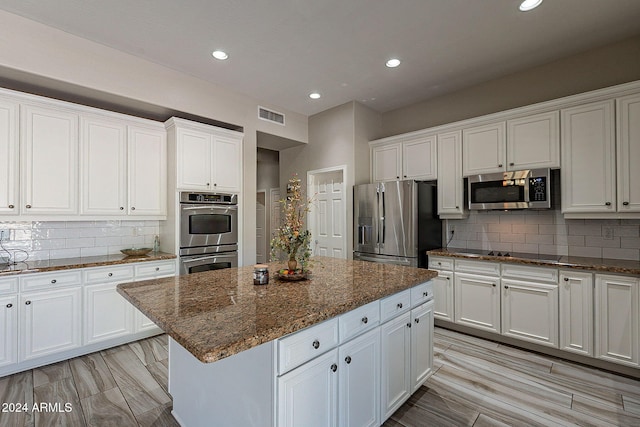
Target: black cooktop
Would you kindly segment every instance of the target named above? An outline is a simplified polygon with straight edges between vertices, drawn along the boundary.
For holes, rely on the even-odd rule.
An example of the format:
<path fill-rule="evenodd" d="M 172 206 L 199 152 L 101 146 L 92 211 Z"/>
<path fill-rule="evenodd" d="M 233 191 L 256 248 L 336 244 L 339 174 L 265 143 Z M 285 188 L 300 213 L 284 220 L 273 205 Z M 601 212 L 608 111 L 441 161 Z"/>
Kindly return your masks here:
<path fill-rule="evenodd" d="M 546 261 L 559 262 L 561 255 L 527 253 L 490 250 L 462 249 L 458 249 L 458 250 L 449 247 L 448 252 L 455 252 L 466 255 L 489 256 L 493 256 L 505 258 L 518 258 L 530 260 Z"/>

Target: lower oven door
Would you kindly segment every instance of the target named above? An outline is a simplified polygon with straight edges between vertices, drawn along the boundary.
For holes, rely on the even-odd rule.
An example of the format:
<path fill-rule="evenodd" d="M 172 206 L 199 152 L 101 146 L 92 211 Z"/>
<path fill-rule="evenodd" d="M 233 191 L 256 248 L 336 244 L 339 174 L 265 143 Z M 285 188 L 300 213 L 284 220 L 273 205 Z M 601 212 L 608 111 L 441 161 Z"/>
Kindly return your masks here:
<path fill-rule="evenodd" d="M 207 271 L 234 267 L 238 267 L 238 256 L 237 252 L 225 252 L 211 255 L 201 256 L 186 256 L 180 257 L 180 274 L 189 274 Z"/>

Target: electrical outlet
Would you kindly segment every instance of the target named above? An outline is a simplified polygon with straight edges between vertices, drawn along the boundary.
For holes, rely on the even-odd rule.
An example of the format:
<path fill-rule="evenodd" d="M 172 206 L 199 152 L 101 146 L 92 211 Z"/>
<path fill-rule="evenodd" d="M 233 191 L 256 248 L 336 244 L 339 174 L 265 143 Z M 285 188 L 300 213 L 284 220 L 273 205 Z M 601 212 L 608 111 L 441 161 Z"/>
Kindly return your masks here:
<path fill-rule="evenodd" d="M 606 240 L 613 240 L 614 236 L 613 237 L 614 232 L 613 231 L 613 227 L 609 226 L 604 226 L 602 230 L 603 234 L 603 239 Z"/>

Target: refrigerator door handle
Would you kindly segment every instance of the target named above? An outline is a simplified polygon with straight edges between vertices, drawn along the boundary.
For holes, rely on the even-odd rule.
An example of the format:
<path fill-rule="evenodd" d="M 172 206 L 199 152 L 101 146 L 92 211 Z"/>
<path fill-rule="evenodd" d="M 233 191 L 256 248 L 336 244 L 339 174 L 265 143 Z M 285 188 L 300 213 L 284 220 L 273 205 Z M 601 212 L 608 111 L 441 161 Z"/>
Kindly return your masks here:
<path fill-rule="evenodd" d="M 380 226 L 376 227 L 376 248 L 378 248 L 379 250 L 380 236 Z M 378 209 L 380 205 L 380 188 L 379 183 L 376 190 L 376 202 Z"/>
<path fill-rule="evenodd" d="M 386 216 L 385 209 L 385 193 L 384 188 L 381 189 L 382 196 L 381 219 L 381 225 L 380 225 L 382 233 L 381 232 L 382 236 L 381 242 L 380 240 L 381 245 L 384 245 L 385 241 L 386 228 L 385 217 Z"/>

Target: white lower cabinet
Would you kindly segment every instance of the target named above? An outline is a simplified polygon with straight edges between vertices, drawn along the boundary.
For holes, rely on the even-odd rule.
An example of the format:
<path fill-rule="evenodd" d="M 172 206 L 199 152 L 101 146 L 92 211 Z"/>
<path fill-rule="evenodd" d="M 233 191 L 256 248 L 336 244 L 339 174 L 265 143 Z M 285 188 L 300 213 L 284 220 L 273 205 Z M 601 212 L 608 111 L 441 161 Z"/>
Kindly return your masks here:
<path fill-rule="evenodd" d="M 391 320 L 380 327 L 381 333 L 381 412 L 381 423 L 389 417 L 404 403 L 411 393 L 411 314 L 408 312 Z"/>
<path fill-rule="evenodd" d="M 85 308 L 84 312 L 85 338 L 85 344 L 89 344 L 127 335 L 133 333 L 132 328 L 133 306 L 118 293 L 116 289 L 117 283 L 108 283 L 104 284 L 90 285 L 84 287 L 84 294 Z"/>
<path fill-rule="evenodd" d="M 176 263 L 175 259 L 170 261 L 162 261 L 158 262 L 142 263 L 135 266 L 135 281 L 162 278 L 175 276 L 176 272 Z M 133 306 L 134 316 L 134 333 L 154 331 L 159 333 L 163 331 L 151 320 L 134 307 Z"/>
<path fill-rule="evenodd" d="M 26 360 L 56 353 L 76 348 L 81 346 L 81 302 L 82 298 L 81 287 L 38 292 L 31 292 L 20 295 L 21 314 L 19 327 L 21 334 L 20 359 Z"/>
<path fill-rule="evenodd" d="M 17 332 L 18 316 L 17 295 L 5 296 L 0 297 L 0 366 L 8 365 L 17 362 L 17 350 L 18 344 L 17 340 L 18 336 Z"/>
<path fill-rule="evenodd" d="M 278 391 L 277 418 L 277 427 L 296 427 L 300 426 L 317 427 L 333 427 L 338 425 L 338 350 L 334 349 L 281 376 L 277 380 Z"/>
<path fill-rule="evenodd" d="M 500 333 L 500 278 L 496 277 L 476 275 L 456 272 L 454 281 L 455 305 L 454 311 L 455 315 L 455 322 L 461 324 L 497 333 Z"/>
<path fill-rule="evenodd" d="M 412 326 L 411 327 L 411 393 L 416 392 L 426 380 L 432 371 L 433 363 L 433 350 L 434 306 L 434 302 L 430 301 L 412 310 L 411 315 Z"/>
<path fill-rule="evenodd" d="M 439 319 L 450 321 L 454 321 L 454 274 L 450 271 L 439 271 L 436 278 L 432 279 L 433 283 L 435 305 L 434 308 L 434 316 Z"/>
<path fill-rule="evenodd" d="M 639 331 L 639 298 L 640 278 L 625 276 L 595 274 L 595 357 L 637 367 L 639 363 L 640 342 Z"/>
<path fill-rule="evenodd" d="M 559 284 L 559 300 L 560 306 L 559 313 L 560 349 L 593 357 L 593 328 L 594 324 L 593 313 L 593 273 L 568 270 L 561 270 Z"/>

